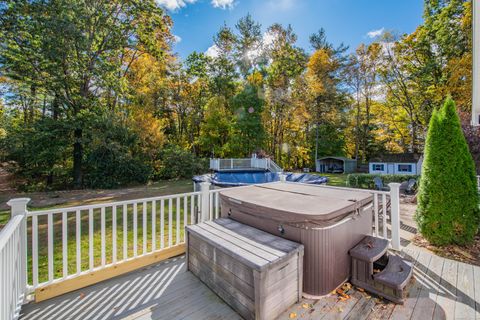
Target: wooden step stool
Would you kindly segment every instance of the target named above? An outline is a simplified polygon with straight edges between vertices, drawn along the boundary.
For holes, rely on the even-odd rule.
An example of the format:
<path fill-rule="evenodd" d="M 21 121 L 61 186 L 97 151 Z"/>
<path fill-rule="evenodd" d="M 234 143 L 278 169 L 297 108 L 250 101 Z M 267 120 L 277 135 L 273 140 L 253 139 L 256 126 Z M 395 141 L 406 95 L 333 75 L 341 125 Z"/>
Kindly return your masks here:
<path fill-rule="evenodd" d="M 291 306 L 301 299 L 303 279 L 303 257 L 304 249 L 303 245 L 278 237 L 257 229 L 229 219 L 223 218 L 186 227 L 187 233 L 187 268 L 245 319 L 274 319 Z"/>
<path fill-rule="evenodd" d="M 412 264 L 395 255 L 389 255 L 387 251 L 389 243 L 388 240 L 370 236 L 366 236 L 362 241 L 349 252 L 352 259 L 352 276 L 351 281 L 354 285 L 376 294 L 396 303 L 403 304 L 404 300 L 404 289 L 413 275 L 413 269 Z M 380 272 L 373 272 L 380 269 Z"/>

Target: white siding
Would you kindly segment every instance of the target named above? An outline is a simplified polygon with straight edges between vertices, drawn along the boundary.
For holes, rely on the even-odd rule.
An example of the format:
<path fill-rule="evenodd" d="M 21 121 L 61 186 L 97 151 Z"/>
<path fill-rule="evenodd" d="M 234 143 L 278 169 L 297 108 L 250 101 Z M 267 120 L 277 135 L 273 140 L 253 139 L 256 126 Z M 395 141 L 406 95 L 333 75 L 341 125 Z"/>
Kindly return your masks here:
<path fill-rule="evenodd" d="M 398 163 L 376 162 L 371 162 L 369 165 L 369 174 L 406 174 L 411 175 L 418 174 L 419 170 L 421 167 L 421 161 L 418 163 Z M 407 171 L 401 171 L 401 166 L 406 166 L 409 165 L 411 170 Z"/>
<path fill-rule="evenodd" d="M 369 165 L 369 173 L 372 174 L 387 174 L 388 170 L 388 165 L 387 163 L 379 162 L 371 162 Z M 381 171 L 379 167 L 381 167 L 383 166 L 382 170 Z"/>

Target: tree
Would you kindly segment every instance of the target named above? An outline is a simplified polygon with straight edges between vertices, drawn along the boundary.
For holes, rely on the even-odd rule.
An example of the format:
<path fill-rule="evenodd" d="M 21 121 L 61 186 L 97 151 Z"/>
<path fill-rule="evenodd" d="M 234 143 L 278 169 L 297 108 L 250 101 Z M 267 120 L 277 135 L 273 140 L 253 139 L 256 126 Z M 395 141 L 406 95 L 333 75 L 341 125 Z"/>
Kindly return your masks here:
<path fill-rule="evenodd" d="M 458 244 L 464 245 L 470 243 L 478 230 L 480 218 L 479 199 L 474 163 L 461 128 L 455 104 L 451 98 L 447 98 L 442 108 L 438 111 L 434 111 L 430 121 L 425 150 L 425 154 L 418 198 L 418 206 L 416 214 L 416 220 L 423 236 L 432 243 L 437 245 Z"/>
<path fill-rule="evenodd" d="M 227 108 L 225 98 L 222 96 L 217 96 L 210 99 L 205 107 L 205 116 L 204 121 L 201 126 L 201 131 L 199 139 L 199 144 L 204 154 L 208 154 L 212 157 L 225 157 L 230 155 L 230 142 L 232 130 L 232 121 L 231 116 Z"/>
<path fill-rule="evenodd" d="M 84 150 L 84 133 L 83 122 L 75 119 L 83 117 L 82 113 L 87 112 L 99 107 L 106 107 L 114 111 L 125 92 L 125 76 L 132 62 L 145 51 L 159 58 L 169 49 L 171 21 L 153 0 L 126 0 L 106 1 L 72 0 L 48 1 L 16 0 L 6 2 L 0 8 L 0 27 L 2 31 L 2 44 L 0 52 L 2 70 L 8 77 L 19 80 L 30 88 L 30 97 L 35 97 L 41 88 L 48 95 L 53 107 L 62 109 L 65 117 L 73 122 L 73 180 L 76 187 L 82 187 L 82 181 Z"/>
<path fill-rule="evenodd" d="M 255 151 L 263 148 L 265 134 L 262 121 L 262 117 L 264 101 L 259 98 L 258 89 L 248 84 L 243 91 L 234 98 L 233 103 L 236 119 L 233 130 L 234 130 L 233 137 L 232 148 L 236 151 L 235 154 L 242 157 L 247 157 Z"/>

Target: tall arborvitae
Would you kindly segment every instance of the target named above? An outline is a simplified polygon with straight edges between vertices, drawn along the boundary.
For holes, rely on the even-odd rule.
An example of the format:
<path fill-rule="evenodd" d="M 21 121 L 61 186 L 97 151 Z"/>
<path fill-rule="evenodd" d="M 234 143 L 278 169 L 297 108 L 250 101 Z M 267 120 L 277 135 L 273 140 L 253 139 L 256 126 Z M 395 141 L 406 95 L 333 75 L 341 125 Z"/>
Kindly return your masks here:
<path fill-rule="evenodd" d="M 455 103 L 451 98 L 447 98 L 443 107 L 438 111 L 434 112 L 431 118 L 425 148 L 425 152 L 417 207 L 416 218 L 420 231 L 424 237 L 432 243 L 437 245 L 458 244 L 466 244 L 472 241 L 478 229 L 480 217 L 478 190 L 474 163 L 461 128 L 460 121 L 456 111 Z"/>

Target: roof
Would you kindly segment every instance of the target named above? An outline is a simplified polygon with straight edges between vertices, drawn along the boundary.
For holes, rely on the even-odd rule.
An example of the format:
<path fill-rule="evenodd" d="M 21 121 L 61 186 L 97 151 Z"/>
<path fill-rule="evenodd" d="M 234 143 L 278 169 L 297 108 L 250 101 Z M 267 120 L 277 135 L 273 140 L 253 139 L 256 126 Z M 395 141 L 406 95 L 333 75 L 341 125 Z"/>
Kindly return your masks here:
<path fill-rule="evenodd" d="M 350 161 L 354 161 L 354 162 L 358 161 L 356 159 L 352 159 L 344 157 L 334 156 L 325 156 L 327 157 L 322 157 L 317 160 L 321 160 L 332 159 L 341 160 L 345 162 Z"/>
<path fill-rule="evenodd" d="M 383 162 L 402 163 L 417 163 L 420 159 L 422 156 L 422 154 L 414 153 L 399 153 L 395 154 L 384 154 L 377 157 L 371 159 L 370 162 Z"/>

